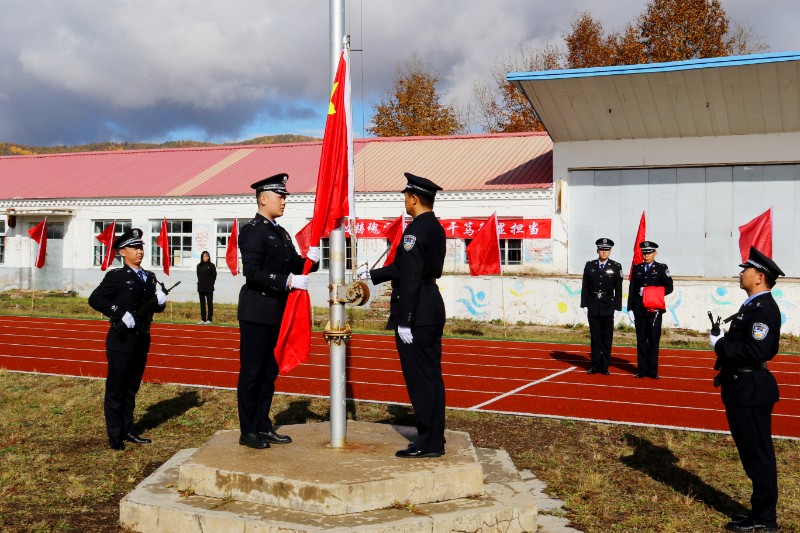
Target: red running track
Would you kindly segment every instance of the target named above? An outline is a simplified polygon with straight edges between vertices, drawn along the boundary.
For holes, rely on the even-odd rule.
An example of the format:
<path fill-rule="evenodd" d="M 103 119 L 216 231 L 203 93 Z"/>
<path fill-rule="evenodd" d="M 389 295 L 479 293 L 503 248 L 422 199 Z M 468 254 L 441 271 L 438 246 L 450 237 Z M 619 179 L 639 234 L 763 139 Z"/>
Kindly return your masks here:
<path fill-rule="evenodd" d="M 448 408 L 700 430 L 705 431 L 728 431 L 719 391 L 712 386 L 714 355 L 712 351 L 661 349 L 659 365 L 660 380 L 634 379 L 636 354 L 633 347 L 615 347 L 610 376 L 585 374 L 589 364 L 589 346 L 494 340 L 443 339 L 443 368 Z M 1 316 L 0 321 L 0 369 L 88 377 L 106 377 L 105 338 L 108 324 L 104 321 Z M 235 388 L 238 374 L 238 328 L 230 327 L 153 324 L 153 340 L 144 381 L 228 388 Z M 395 347 L 394 336 L 355 334 L 348 345 L 347 374 L 347 397 L 360 400 L 404 404 L 409 403 Z M 800 356 L 779 355 L 769 365 L 780 385 L 781 401 L 776 405 L 773 418 L 773 435 L 800 439 Z M 276 387 L 282 393 L 329 397 L 328 348 L 320 333 L 313 333 L 310 360 L 286 376 L 279 377 Z"/>

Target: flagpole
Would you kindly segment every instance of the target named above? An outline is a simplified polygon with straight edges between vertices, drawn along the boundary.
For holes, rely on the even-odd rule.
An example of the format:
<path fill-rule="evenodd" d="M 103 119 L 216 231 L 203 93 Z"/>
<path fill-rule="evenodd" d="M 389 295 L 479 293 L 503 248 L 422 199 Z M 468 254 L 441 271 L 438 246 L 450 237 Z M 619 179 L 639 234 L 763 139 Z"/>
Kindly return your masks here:
<path fill-rule="evenodd" d="M 340 336 L 329 341 L 330 357 L 330 447 L 335 448 L 343 448 L 346 443 L 346 346 L 345 339 Z M 336 287 L 343 286 L 346 266 L 346 244 L 342 220 L 341 224 L 330 232 L 329 237 L 330 254 L 329 277 L 331 291 L 329 317 L 330 330 L 342 334 L 346 331 L 344 303 L 340 302 L 334 293 Z M 344 47 L 345 25 L 345 0 L 330 0 L 329 9 L 330 65 L 330 81 L 332 86 L 335 79 L 340 57 Z M 354 215 L 354 206 L 350 206 Z"/>

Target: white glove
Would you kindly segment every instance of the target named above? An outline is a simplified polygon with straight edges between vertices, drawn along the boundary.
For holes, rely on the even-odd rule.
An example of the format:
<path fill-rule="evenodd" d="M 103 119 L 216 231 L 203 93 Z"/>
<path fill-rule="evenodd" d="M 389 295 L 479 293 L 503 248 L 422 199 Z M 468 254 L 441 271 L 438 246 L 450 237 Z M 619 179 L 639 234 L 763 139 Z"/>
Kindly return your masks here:
<path fill-rule="evenodd" d="M 157 302 L 159 306 L 165 304 L 167 299 L 167 295 L 160 289 L 159 288 L 156 292 Z"/>
<path fill-rule="evenodd" d="M 397 333 L 403 343 L 408 344 L 413 343 L 413 336 L 410 328 L 399 326 L 397 328 Z"/>
<path fill-rule="evenodd" d="M 709 338 L 710 344 L 712 348 L 715 347 L 716 343 L 721 339 L 724 337 L 724 331 L 722 330 L 721 329 L 719 335 L 716 336 L 709 332 Z"/>
<path fill-rule="evenodd" d="M 628 315 L 632 324 L 635 324 L 635 318 L 634 313 L 632 310 L 628 310 Z"/>
<path fill-rule="evenodd" d="M 292 274 L 290 280 L 290 288 L 298 290 L 308 290 L 309 280 L 309 276 L 305 275 L 298 275 Z"/>
<path fill-rule="evenodd" d="M 585 307 L 580 308 L 582 309 L 584 315 L 588 320 L 588 309 L 589 308 Z"/>
<path fill-rule="evenodd" d="M 135 320 L 133 316 L 132 316 L 130 312 L 126 312 L 123 316 L 121 320 L 129 329 L 133 329 L 135 326 Z"/>
<path fill-rule="evenodd" d="M 370 273 L 370 271 L 367 265 L 362 265 L 362 266 L 358 268 L 356 274 L 358 278 L 362 280 L 366 280 L 371 278 Z"/>
<path fill-rule="evenodd" d="M 316 246 L 308 248 L 306 257 L 314 263 L 320 262 L 321 255 L 320 248 Z"/>
<path fill-rule="evenodd" d="M 642 296 L 643 295 L 643 291 L 644 287 L 640 287 L 639 292 L 639 296 Z"/>

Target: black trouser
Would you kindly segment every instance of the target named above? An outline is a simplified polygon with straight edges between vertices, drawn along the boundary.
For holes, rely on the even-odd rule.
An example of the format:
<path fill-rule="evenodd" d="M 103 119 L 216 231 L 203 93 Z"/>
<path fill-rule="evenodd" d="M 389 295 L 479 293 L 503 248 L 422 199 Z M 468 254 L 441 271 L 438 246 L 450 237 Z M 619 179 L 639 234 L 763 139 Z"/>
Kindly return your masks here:
<path fill-rule="evenodd" d="M 608 316 L 600 316 L 589 314 L 588 319 L 590 332 L 591 352 L 591 364 L 593 369 L 604 371 L 608 369 L 610 362 L 610 356 L 612 347 L 614 323 L 614 318 L 613 314 Z"/>
<path fill-rule="evenodd" d="M 213 291 L 211 292 L 199 292 L 200 308 L 201 317 L 202 321 L 213 321 Z"/>
<path fill-rule="evenodd" d="M 731 433 L 735 443 L 745 472 L 752 482 L 753 489 L 751 497 L 751 518 L 760 523 L 770 526 L 776 527 L 776 507 L 778 496 L 777 469 L 776 459 L 771 432 L 771 416 L 774 404 L 760 406 L 746 407 L 726 406 L 726 414 Z"/>
<path fill-rule="evenodd" d="M 272 430 L 273 428 L 269 415 L 275 388 L 275 381 L 278 375 L 278 366 L 274 354 L 279 332 L 279 326 L 240 321 L 240 370 L 237 388 L 238 409 L 241 433 L 246 434 Z"/>
<path fill-rule="evenodd" d="M 635 328 L 637 339 L 637 357 L 638 373 L 645 375 L 654 377 L 658 375 L 658 361 L 659 347 L 662 324 L 662 312 L 635 312 Z"/>
<path fill-rule="evenodd" d="M 135 405 L 135 397 L 138 392 L 147 361 L 147 350 L 134 353 L 126 353 L 107 350 L 108 368 L 104 401 L 104 413 L 108 437 L 112 439 L 121 439 L 129 432 L 133 431 L 133 416 Z"/>
<path fill-rule="evenodd" d="M 425 453 L 442 451 L 444 444 L 445 414 L 445 390 L 442 375 L 441 362 L 443 326 L 416 326 L 411 328 L 414 342 L 406 345 L 395 333 L 395 340 L 407 389 L 414 411 L 418 436 L 412 444 L 418 450 Z"/>

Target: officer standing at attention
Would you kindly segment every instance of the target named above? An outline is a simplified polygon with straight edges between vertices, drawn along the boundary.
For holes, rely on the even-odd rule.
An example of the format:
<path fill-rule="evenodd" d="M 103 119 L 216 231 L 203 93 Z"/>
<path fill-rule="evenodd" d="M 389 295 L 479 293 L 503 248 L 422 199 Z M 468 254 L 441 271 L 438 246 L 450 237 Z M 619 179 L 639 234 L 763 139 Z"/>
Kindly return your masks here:
<path fill-rule="evenodd" d="M 649 286 L 664 286 L 665 296 L 673 292 L 673 282 L 667 265 L 655 261 L 658 245 L 651 241 L 644 241 L 639 244 L 644 261 L 634 266 L 629 286 L 629 292 L 627 306 L 630 319 L 634 322 L 637 339 L 637 360 L 638 370 L 634 377 L 638 378 L 647 377 L 658 379 L 658 357 L 662 323 L 662 316 L 666 309 L 645 309 L 642 300 L 643 288 Z"/>
<path fill-rule="evenodd" d="M 740 266 L 739 285 L 749 295 L 732 320 L 728 333 L 710 334 L 710 343 L 718 357 L 716 368 L 721 371 L 718 378 L 729 427 L 746 474 L 752 482 L 751 515 L 735 517 L 725 528 L 735 532 L 778 532 L 776 513 L 778 494 L 776 457 L 771 434 L 771 418 L 774 405 L 779 399 L 778 384 L 766 365 L 779 351 L 781 319 L 780 310 L 770 291 L 779 277 L 785 275 L 776 263 L 755 248 L 751 246 L 748 260 Z"/>
<path fill-rule="evenodd" d="M 406 212 L 414 219 L 404 230 L 402 242 L 397 248 L 394 262 L 389 266 L 372 270 L 359 269 L 359 278 L 372 280 L 376 285 L 391 280 L 392 286 L 389 317 L 386 330 L 395 330 L 395 340 L 407 389 L 416 418 L 417 438 L 407 448 L 396 452 L 396 457 L 409 458 L 438 457 L 444 455 L 445 403 L 445 390 L 442 376 L 441 361 L 442 347 L 441 342 L 445 320 L 445 308 L 436 280 L 441 277 L 446 253 L 446 238 L 444 230 L 433 212 L 435 194 L 442 188 L 427 179 L 406 172 L 407 184 L 404 190 Z"/>
<path fill-rule="evenodd" d="M 141 266 L 144 253 L 141 228 L 134 228 L 125 232 L 115 240 L 114 247 L 123 258 L 123 266 L 108 271 L 99 286 L 93 291 L 88 300 L 90 307 L 112 319 L 106 339 L 108 367 L 104 400 L 104 413 L 110 449 L 124 450 L 124 441 L 139 444 L 150 444 L 151 440 L 136 433 L 133 422 L 135 402 L 145 368 L 151 340 L 150 330 L 153 314 L 164 310 L 167 296 L 158 285 L 154 273 L 144 270 Z M 135 308 L 156 296 L 156 305 L 134 317 Z"/>
<path fill-rule="evenodd" d="M 613 337 L 614 320 L 622 305 L 622 268 L 620 264 L 608 258 L 614 243 L 611 239 L 601 238 L 596 241 L 598 259 L 587 262 L 584 269 L 580 305 L 583 309 L 589 323 L 591 350 L 591 366 L 587 374 L 600 373 L 604 375 L 610 375 L 609 367 Z"/>
<path fill-rule="evenodd" d="M 256 449 L 270 448 L 270 444 L 284 444 L 292 442 L 291 438 L 275 432 L 269 414 L 279 369 L 274 352 L 287 299 L 290 290 L 308 290 L 308 276 L 302 274 L 305 259 L 297 253 L 288 232 L 277 224 L 276 219 L 284 214 L 287 192 L 285 185 L 289 175 L 281 173 L 261 180 L 251 185 L 256 192 L 258 211 L 254 219 L 243 225 L 238 238 L 238 245 L 241 252 L 245 282 L 239 293 L 238 316 L 240 328 L 240 370 L 237 388 L 237 396 L 241 435 L 238 443 Z M 315 264 L 311 271 L 317 271 L 320 257 L 319 247 L 311 247 L 307 255 Z"/>

